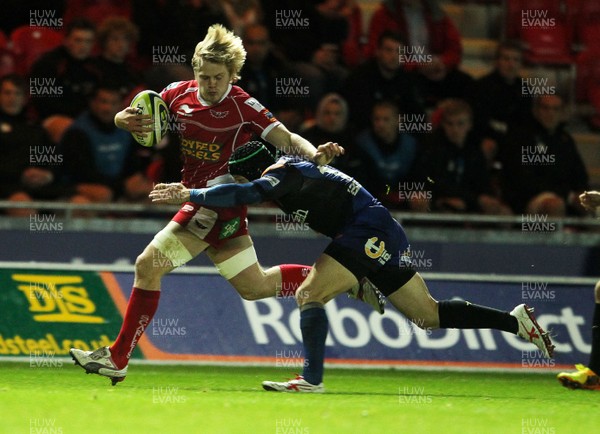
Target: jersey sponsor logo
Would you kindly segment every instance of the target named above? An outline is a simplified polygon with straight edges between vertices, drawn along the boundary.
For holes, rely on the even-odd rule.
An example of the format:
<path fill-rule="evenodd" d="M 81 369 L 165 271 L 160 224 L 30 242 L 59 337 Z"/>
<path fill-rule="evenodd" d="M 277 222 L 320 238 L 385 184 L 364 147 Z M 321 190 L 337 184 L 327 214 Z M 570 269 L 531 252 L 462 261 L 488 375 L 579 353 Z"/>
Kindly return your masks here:
<path fill-rule="evenodd" d="M 240 217 L 235 218 L 224 223 L 223 222 L 222 228 L 219 234 L 219 239 L 221 239 L 229 237 L 234 234 L 239 230 L 240 226 Z"/>
<path fill-rule="evenodd" d="M 269 175 L 264 175 L 263 178 L 265 180 L 272 186 L 270 187 L 275 187 L 280 181 L 279 179 L 273 176 Z"/>
<path fill-rule="evenodd" d="M 195 220 L 195 223 L 198 228 L 202 230 L 204 230 L 208 228 L 208 227 L 199 221 L 197 220 Z"/>
<path fill-rule="evenodd" d="M 385 249 L 385 243 L 383 240 L 378 243 L 378 237 L 372 237 L 367 240 L 364 247 L 365 254 L 370 258 L 377 259 L 379 263 L 383 265 L 391 258 L 391 254 Z"/>
<path fill-rule="evenodd" d="M 264 108 L 262 112 L 267 120 L 271 123 L 277 122 L 277 120 L 271 112 L 265 108 Z"/>
<path fill-rule="evenodd" d="M 204 239 L 209 233 L 213 228 L 218 218 L 218 213 L 215 211 L 207 208 L 201 207 L 195 214 L 190 221 L 186 228 L 188 230 L 200 239 Z"/>
<path fill-rule="evenodd" d="M 168 85 L 165 89 L 166 90 L 172 89 L 178 86 L 184 82 L 180 81 L 176 81 L 178 82 L 174 82 Z"/>
<path fill-rule="evenodd" d="M 187 204 L 183 206 L 182 209 L 183 212 L 190 212 L 194 211 L 194 206 L 190 205 L 191 204 Z"/>
<path fill-rule="evenodd" d="M 222 145 L 215 143 L 209 143 L 188 139 L 182 139 L 181 144 L 181 149 L 184 156 L 188 156 L 196 158 L 200 160 L 209 161 L 216 161 L 220 159 L 222 152 Z"/>
<path fill-rule="evenodd" d="M 211 109 L 210 108 L 210 113 L 212 117 L 219 119 L 222 119 L 226 117 L 229 113 L 229 111 L 225 111 L 221 112 Z"/>
<path fill-rule="evenodd" d="M 293 217 L 295 222 L 300 223 L 304 223 L 308 216 L 309 211 L 307 210 L 300 209 L 295 211 L 292 214 Z"/>
<path fill-rule="evenodd" d="M 333 175 L 339 177 L 348 182 L 347 192 L 353 196 L 356 196 L 362 187 L 360 183 L 353 178 L 342 172 L 336 169 L 326 165 L 318 166 L 317 168 L 321 174 L 325 175 L 328 174 Z"/>
<path fill-rule="evenodd" d="M 263 110 L 261 112 L 270 123 L 278 122 L 277 121 L 277 120 L 272 113 L 265 108 L 263 108 Z"/>
<path fill-rule="evenodd" d="M 350 183 L 348 185 L 347 192 L 353 196 L 356 196 L 360 190 L 362 185 L 355 180 L 353 178 Z"/>
<path fill-rule="evenodd" d="M 255 98 L 250 98 L 243 102 L 255 110 L 255 111 L 260 112 L 265 109 L 263 105 L 258 102 Z"/>
<path fill-rule="evenodd" d="M 179 114 L 183 116 L 191 116 L 191 114 L 193 111 L 193 109 L 189 107 L 190 106 L 186 104 L 182 104 L 177 110 L 177 114 Z"/>
<path fill-rule="evenodd" d="M 148 315 L 141 315 L 132 341 L 131 342 L 129 350 L 126 356 L 128 358 L 130 358 L 136 346 L 139 339 L 143 334 L 148 325 L 150 318 Z"/>

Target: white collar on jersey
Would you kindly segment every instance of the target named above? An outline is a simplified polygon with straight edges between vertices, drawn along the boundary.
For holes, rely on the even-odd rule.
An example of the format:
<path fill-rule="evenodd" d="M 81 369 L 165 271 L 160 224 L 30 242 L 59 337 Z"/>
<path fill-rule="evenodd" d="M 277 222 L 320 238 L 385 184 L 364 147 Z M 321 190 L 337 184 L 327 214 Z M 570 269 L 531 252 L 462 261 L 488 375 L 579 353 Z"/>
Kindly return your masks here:
<path fill-rule="evenodd" d="M 226 91 L 223 96 L 218 102 L 214 104 L 210 104 L 201 97 L 199 90 L 196 93 L 198 99 L 201 105 L 205 106 L 209 106 L 217 104 L 224 100 L 228 95 L 230 92 L 232 88 L 232 84 L 230 83 L 227 90 Z"/>

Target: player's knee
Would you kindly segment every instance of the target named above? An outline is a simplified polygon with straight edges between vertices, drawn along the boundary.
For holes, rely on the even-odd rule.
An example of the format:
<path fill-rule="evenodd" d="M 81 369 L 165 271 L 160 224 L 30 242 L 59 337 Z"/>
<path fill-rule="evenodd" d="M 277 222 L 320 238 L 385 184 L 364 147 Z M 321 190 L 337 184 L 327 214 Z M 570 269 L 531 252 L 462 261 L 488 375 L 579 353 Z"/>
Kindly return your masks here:
<path fill-rule="evenodd" d="M 149 264 L 146 256 L 144 252 L 138 256 L 137 257 L 135 263 L 135 271 L 136 275 L 147 275 L 148 267 L 149 269 Z"/>
<path fill-rule="evenodd" d="M 595 301 L 596 303 L 600 303 L 600 281 L 598 281 L 595 286 L 594 292 L 595 296 Z"/>
<path fill-rule="evenodd" d="M 296 292 L 295 297 L 298 305 L 301 306 L 304 304 L 314 302 L 325 304 L 327 294 L 323 293 L 322 291 L 318 291 L 313 288 L 309 287 L 300 287 Z"/>
<path fill-rule="evenodd" d="M 162 267 L 160 265 L 152 255 L 145 251 L 136 258 L 135 265 L 135 272 L 137 276 L 144 276 L 148 277 L 160 275 L 165 273 L 161 273 Z"/>
<path fill-rule="evenodd" d="M 236 286 L 236 289 L 241 298 L 248 301 L 254 301 L 263 298 L 261 292 L 257 290 L 252 287 L 246 286 Z"/>
<path fill-rule="evenodd" d="M 421 329 L 424 330 L 430 330 L 439 328 L 439 319 L 436 317 L 422 317 L 420 318 L 410 318 L 411 322 Z"/>
<path fill-rule="evenodd" d="M 427 330 L 438 329 L 440 324 L 439 323 L 438 302 L 434 302 L 429 304 L 429 309 L 423 312 L 419 315 L 413 318 L 410 318 L 411 322 L 423 330 Z"/>

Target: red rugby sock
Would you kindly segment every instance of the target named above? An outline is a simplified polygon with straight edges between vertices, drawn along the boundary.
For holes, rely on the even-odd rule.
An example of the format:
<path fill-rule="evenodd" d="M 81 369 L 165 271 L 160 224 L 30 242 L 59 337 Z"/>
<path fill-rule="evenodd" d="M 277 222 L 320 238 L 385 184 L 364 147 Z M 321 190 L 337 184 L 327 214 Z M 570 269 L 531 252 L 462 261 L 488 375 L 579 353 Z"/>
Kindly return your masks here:
<path fill-rule="evenodd" d="M 308 275 L 312 268 L 310 266 L 294 264 L 283 264 L 279 266 L 281 273 L 281 287 L 279 288 L 276 296 L 280 298 L 290 297 L 294 297 L 298 288 Z"/>
<path fill-rule="evenodd" d="M 129 359 L 138 342 L 155 313 L 158 306 L 160 291 L 152 291 L 139 288 L 133 287 L 121 329 L 117 338 L 110 349 L 113 360 L 120 370 L 127 365 Z"/>

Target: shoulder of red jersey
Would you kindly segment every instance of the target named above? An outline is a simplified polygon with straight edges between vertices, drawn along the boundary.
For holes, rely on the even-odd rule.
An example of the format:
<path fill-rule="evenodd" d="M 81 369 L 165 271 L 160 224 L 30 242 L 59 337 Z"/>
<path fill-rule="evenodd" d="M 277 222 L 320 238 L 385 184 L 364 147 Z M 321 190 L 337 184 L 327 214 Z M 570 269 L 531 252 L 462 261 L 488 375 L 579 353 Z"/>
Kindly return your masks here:
<path fill-rule="evenodd" d="M 182 81 L 174 82 L 165 87 L 160 93 L 161 97 L 169 104 L 175 97 L 185 94 L 189 92 L 197 92 L 197 84 L 195 80 L 188 80 L 186 81 Z"/>
<path fill-rule="evenodd" d="M 249 98 L 250 96 L 247 92 L 240 87 L 236 85 L 233 85 L 230 92 L 228 96 L 234 98 Z"/>
<path fill-rule="evenodd" d="M 234 99 L 239 103 L 245 104 L 245 108 L 249 107 L 259 113 L 266 108 L 257 100 L 253 97 L 251 97 L 248 93 L 238 86 L 233 86 L 228 96 Z"/>
<path fill-rule="evenodd" d="M 228 96 L 234 100 L 243 112 L 245 112 L 250 115 L 255 112 L 258 113 L 268 114 L 272 116 L 269 110 L 262 105 L 258 100 L 251 96 L 241 88 L 237 86 L 233 86 Z"/>

